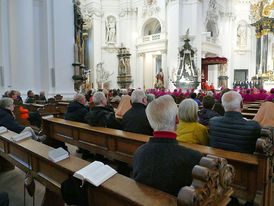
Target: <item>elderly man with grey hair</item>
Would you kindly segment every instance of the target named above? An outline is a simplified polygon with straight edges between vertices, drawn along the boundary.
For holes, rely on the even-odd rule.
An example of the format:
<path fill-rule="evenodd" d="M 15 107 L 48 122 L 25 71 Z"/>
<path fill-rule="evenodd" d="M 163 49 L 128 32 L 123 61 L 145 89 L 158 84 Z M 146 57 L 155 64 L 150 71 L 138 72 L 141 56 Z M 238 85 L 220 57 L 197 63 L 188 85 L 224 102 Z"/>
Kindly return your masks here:
<path fill-rule="evenodd" d="M 192 170 L 195 165 L 198 164 L 202 156 L 199 152 L 179 145 L 176 139 L 176 131 L 179 120 L 178 115 L 178 109 L 176 104 L 171 96 L 166 95 L 158 98 L 153 101 L 147 106 L 146 111 L 147 117 L 150 124 L 154 131 L 153 135 L 148 142 L 139 147 L 136 151 L 133 158 L 133 176 L 136 181 L 143 183 L 161 190 L 177 197 L 177 195 L 181 187 L 192 184 Z"/>
<path fill-rule="evenodd" d="M 121 129 L 121 125 L 119 121 L 115 118 L 115 115 L 113 110 L 114 109 L 107 106 L 107 100 L 104 93 L 102 92 L 96 92 L 93 96 L 93 101 L 95 105 L 95 107 L 91 108 L 90 112 L 87 114 L 86 119 L 88 123 L 92 126 L 106 127 L 111 128 L 117 129 Z"/>
<path fill-rule="evenodd" d="M 124 114 L 122 122 L 123 130 L 126 131 L 143 134 L 152 135 L 153 130 L 152 129 L 148 121 L 145 111 L 147 103 L 147 98 L 145 92 L 142 90 L 134 90 L 131 96 L 131 99 L 132 107 Z"/>
<path fill-rule="evenodd" d="M 81 94 L 75 94 L 74 97 L 74 101 L 70 102 L 70 103 L 67 108 L 67 111 L 65 115 L 65 119 L 68 120 L 80 122 L 85 123 L 87 123 L 85 116 L 87 115 L 88 111 L 86 107 L 85 106 L 85 96 Z"/>
<path fill-rule="evenodd" d="M 243 102 L 242 98 L 240 94 L 234 91 L 229 91 L 222 96 L 222 104 L 224 108 L 225 112 L 224 116 L 220 117 L 215 117 L 210 119 L 209 123 L 210 135 L 210 146 L 222 149 L 227 150 L 244 153 L 253 153 L 255 150 L 256 141 L 260 134 L 260 130 L 261 128 L 257 121 L 248 120 L 244 119 L 241 113 L 243 106 Z"/>

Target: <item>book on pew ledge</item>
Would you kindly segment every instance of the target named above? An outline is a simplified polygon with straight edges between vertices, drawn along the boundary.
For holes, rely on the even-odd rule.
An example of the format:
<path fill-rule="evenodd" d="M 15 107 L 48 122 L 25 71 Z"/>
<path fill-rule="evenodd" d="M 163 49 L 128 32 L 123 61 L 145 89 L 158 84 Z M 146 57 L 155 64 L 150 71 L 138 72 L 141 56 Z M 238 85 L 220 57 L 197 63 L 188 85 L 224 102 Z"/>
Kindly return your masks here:
<path fill-rule="evenodd" d="M 20 132 L 22 133 L 18 134 L 11 138 L 12 140 L 16 142 L 24 139 L 32 137 L 32 133 L 30 131 L 26 131 L 24 132 Z"/>
<path fill-rule="evenodd" d="M 55 162 L 55 163 L 60 161 L 69 157 L 69 153 L 61 147 L 58 148 L 50 151 L 48 153 L 49 158 L 54 162 Z"/>
<path fill-rule="evenodd" d="M 0 128 L 0 134 L 4 133 L 8 131 L 6 127 L 2 126 Z"/>
<path fill-rule="evenodd" d="M 46 115 L 41 117 L 43 118 L 41 119 L 46 119 L 53 118 L 55 116 L 53 115 Z"/>
<path fill-rule="evenodd" d="M 99 161 L 95 161 L 90 164 L 76 172 L 75 172 L 73 176 L 82 180 L 82 181 L 85 180 L 96 186 L 98 186 L 117 173 L 117 171 L 110 167 L 111 166 L 105 165 Z"/>

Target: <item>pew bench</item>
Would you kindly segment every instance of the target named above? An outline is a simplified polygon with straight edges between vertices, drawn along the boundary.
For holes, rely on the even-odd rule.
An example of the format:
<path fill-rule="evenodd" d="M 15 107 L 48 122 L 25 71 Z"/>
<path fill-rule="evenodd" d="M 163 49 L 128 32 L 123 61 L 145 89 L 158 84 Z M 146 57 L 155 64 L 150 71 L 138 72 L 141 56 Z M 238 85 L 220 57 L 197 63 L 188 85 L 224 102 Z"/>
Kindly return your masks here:
<path fill-rule="evenodd" d="M 222 150 L 201 145 L 189 144 L 180 142 L 179 144 L 199 151 L 205 155 L 215 155 L 227 159 L 228 162 L 234 166 L 235 170 L 235 179 L 234 186 L 235 192 L 234 196 L 248 201 L 258 203 L 258 205 L 271 206 L 272 168 L 273 170 L 273 132 L 269 133 L 267 138 L 265 137 L 258 139 L 257 144 L 256 153 L 252 154 L 247 154 Z M 108 128 L 92 127 L 86 124 L 55 118 L 44 120 L 44 130 L 48 137 L 74 145 L 106 156 L 121 161 L 131 164 L 134 153 L 139 146 L 149 141 L 150 136 L 122 131 Z M 260 149 L 262 143 L 268 147 L 268 151 Z"/>
<path fill-rule="evenodd" d="M 230 185 L 232 183 L 234 175 L 234 170 L 232 166 L 227 164 L 225 159 L 212 156 L 202 157 L 200 165 L 196 165 L 193 170 L 193 181 L 191 186 L 183 187 L 180 191 L 177 198 L 174 196 L 142 184 L 119 174 L 113 176 L 98 187 L 93 186 L 87 182 L 87 187 L 88 201 L 89 205 L 134 206 L 158 206 L 162 205 L 169 206 L 185 206 L 198 205 L 205 206 L 209 205 L 224 206 L 228 204 L 233 191 Z M 6 159 L 24 171 L 30 171 L 33 177 L 47 187 L 43 205 L 64 205 L 60 194 L 60 186 L 63 181 L 80 169 L 88 165 L 87 161 L 71 156 L 67 159 L 56 163 L 51 162 L 48 157 L 48 152 L 54 148 L 48 146 L 30 139 L 26 139 L 18 142 L 13 142 L 11 139 L 16 133 L 9 131 L 0 135 L 0 156 Z"/>

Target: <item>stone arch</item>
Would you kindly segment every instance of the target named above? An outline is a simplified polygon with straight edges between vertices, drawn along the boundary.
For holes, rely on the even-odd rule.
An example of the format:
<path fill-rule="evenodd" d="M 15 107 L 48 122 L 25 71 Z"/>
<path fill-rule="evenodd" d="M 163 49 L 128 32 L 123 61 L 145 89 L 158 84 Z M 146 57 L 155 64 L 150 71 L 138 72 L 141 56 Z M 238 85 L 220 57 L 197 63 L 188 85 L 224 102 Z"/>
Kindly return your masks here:
<path fill-rule="evenodd" d="M 160 21 L 156 18 L 151 18 L 147 20 L 143 25 L 142 32 L 141 30 L 141 35 L 144 36 L 160 33 L 161 33 L 162 27 Z"/>

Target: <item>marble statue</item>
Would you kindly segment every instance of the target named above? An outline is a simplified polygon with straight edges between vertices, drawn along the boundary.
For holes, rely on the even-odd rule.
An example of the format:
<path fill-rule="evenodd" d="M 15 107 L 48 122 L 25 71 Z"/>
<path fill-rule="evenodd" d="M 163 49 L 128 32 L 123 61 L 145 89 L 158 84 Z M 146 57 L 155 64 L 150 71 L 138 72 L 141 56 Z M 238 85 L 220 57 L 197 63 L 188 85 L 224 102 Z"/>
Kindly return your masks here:
<path fill-rule="evenodd" d="M 160 69 L 160 71 L 156 76 L 157 82 L 156 80 L 155 87 L 158 88 L 162 88 L 164 85 L 164 75 L 162 69 Z"/>
<path fill-rule="evenodd" d="M 106 42 L 111 43 L 115 43 L 116 41 L 116 22 L 114 17 L 112 16 L 111 16 L 107 18 L 106 25 Z"/>
<path fill-rule="evenodd" d="M 246 46 L 247 42 L 247 29 L 245 24 L 240 24 L 237 29 L 237 43 L 238 47 Z"/>

